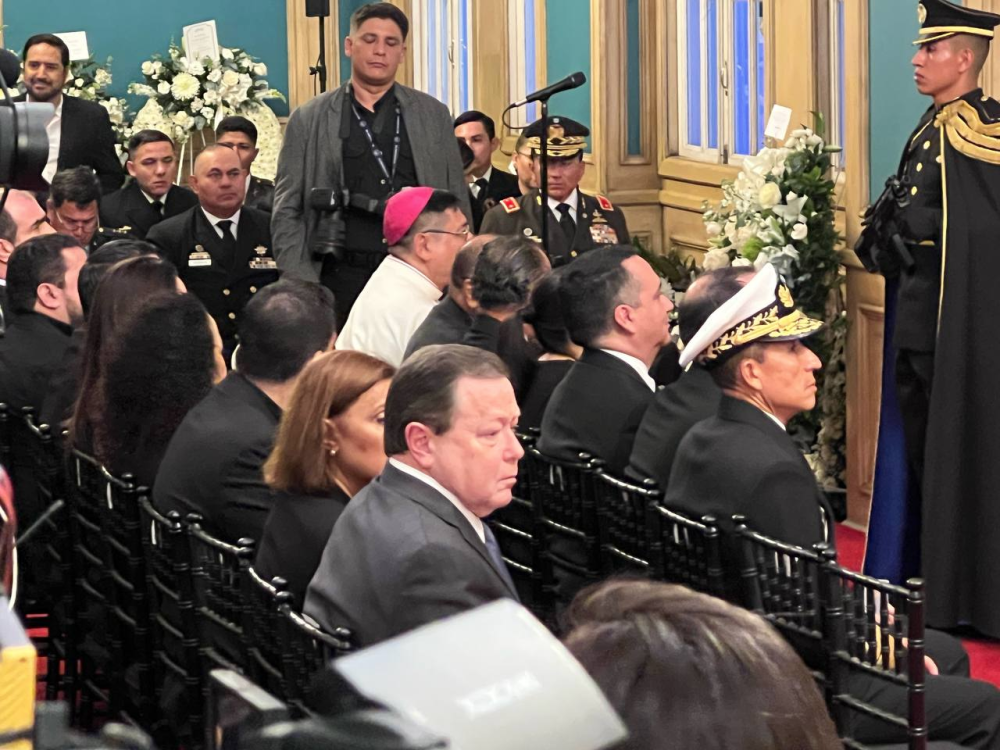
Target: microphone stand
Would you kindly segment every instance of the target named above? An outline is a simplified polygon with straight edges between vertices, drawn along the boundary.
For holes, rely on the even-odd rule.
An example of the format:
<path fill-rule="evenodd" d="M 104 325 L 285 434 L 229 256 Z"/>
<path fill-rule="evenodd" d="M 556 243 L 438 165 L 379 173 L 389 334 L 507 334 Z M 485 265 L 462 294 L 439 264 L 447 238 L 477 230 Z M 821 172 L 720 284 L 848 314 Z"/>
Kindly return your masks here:
<path fill-rule="evenodd" d="M 325 17 L 321 16 L 317 18 L 319 25 L 319 53 L 316 65 L 309 68 L 309 72 L 310 76 L 318 76 L 320 93 L 324 93 L 327 88 L 327 73 L 325 43 Z"/>
<path fill-rule="evenodd" d="M 550 210 L 548 204 L 548 165 L 547 161 L 548 153 L 547 141 L 548 125 L 548 110 L 549 96 L 540 99 L 541 105 L 541 116 L 543 125 L 540 147 L 541 168 L 540 173 L 540 195 L 542 206 L 541 222 L 542 244 L 546 255 L 551 259 L 549 251 L 549 234 L 548 230 Z"/>

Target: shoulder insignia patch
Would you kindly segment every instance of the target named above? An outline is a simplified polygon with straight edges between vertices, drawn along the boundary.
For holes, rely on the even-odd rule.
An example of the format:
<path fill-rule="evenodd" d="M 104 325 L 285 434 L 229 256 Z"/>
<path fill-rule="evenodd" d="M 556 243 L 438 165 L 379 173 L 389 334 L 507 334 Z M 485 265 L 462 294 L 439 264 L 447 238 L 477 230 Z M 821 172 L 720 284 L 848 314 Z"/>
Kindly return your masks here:
<path fill-rule="evenodd" d="M 596 195 L 596 198 L 601 209 L 611 211 L 615 209 L 609 199 L 604 196 L 600 195 Z"/>
<path fill-rule="evenodd" d="M 500 202 L 506 213 L 510 214 L 516 211 L 520 210 L 520 205 L 517 199 L 513 197 L 502 199 Z"/>

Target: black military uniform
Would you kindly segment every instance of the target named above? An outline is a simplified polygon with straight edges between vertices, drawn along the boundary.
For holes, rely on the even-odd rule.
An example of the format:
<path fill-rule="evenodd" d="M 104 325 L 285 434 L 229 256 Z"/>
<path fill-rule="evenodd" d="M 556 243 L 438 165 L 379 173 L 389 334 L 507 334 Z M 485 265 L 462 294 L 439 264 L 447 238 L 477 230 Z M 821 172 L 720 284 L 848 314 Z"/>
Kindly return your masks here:
<path fill-rule="evenodd" d="M 237 321 L 247 301 L 260 288 L 276 280 L 279 274 L 272 252 L 268 214 L 244 206 L 239 213 L 235 242 L 222 239 L 201 208 L 197 206 L 177 216 L 154 225 L 146 239 L 156 245 L 165 257 L 176 265 L 180 277 L 190 292 L 198 296 L 217 323 L 227 353 L 235 349 Z"/>
<path fill-rule="evenodd" d="M 473 181 L 470 187 L 470 198 L 472 209 L 474 232 L 479 233 L 485 214 L 501 201 L 507 198 L 517 198 L 521 195 L 518 181 L 516 176 L 492 167 L 488 177 L 484 176 Z M 476 191 L 471 189 L 475 185 Z"/>
<path fill-rule="evenodd" d="M 251 175 L 244 200 L 244 206 L 254 208 L 270 214 L 273 206 L 274 192 L 275 187 L 272 181 L 257 177 Z"/>
<path fill-rule="evenodd" d="M 98 227 L 85 249 L 87 252 L 88 256 L 103 245 L 114 240 L 129 239 L 133 238 L 129 227 L 116 228 L 102 227 Z"/>
<path fill-rule="evenodd" d="M 588 196 L 575 188 L 575 217 L 572 198 L 557 204 L 550 198 L 547 251 L 553 266 L 563 265 L 582 253 L 604 245 L 627 244 L 631 241 L 623 214 L 604 196 Z M 542 243 L 542 199 L 540 190 L 536 189 L 522 196 L 501 200 L 499 205 L 489 210 L 482 223 L 480 232 L 504 235 L 521 235 Z M 546 136 L 549 160 L 579 158 L 585 148 L 589 130 L 583 125 L 565 117 L 550 117 L 547 130 L 540 119 L 523 131 L 535 156 L 539 153 L 543 130 Z"/>
<path fill-rule="evenodd" d="M 137 238 L 144 239 L 151 228 L 161 221 L 180 214 L 198 204 L 197 196 L 190 190 L 181 186 L 172 186 L 166 194 L 166 199 L 157 201 L 161 205 L 157 206 L 146 198 L 137 182 L 133 179 L 128 185 L 102 198 L 100 202 L 100 212 L 101 222 L 104 227 L 124 229 Z"/>

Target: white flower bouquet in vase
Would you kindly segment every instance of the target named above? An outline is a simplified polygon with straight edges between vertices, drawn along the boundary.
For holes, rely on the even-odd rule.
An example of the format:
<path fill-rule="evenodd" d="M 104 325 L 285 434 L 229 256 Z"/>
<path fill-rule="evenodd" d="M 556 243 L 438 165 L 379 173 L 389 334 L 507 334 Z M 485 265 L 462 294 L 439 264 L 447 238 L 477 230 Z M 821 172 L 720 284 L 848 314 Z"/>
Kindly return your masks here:
<path fill-rule="evenodd" d="M 215 127 L 226 115 L 239 114 L 266 125 L 274 115 L 264 103 L 270 99 L 285 99 L 281 92 L 270 87 L 266 79 L 267 66 L 242 49 L 221 47 L 218 61 L 208 57 L 199 60 L 188 58 L 181 47 L 171 42 L 167 55 L 155 54 L 141 65 L 144 83 L 131 83 L 128 92 L 150 98 L 136 119 L 136 126 L 154 127 L 168 133 L 182 148 L 181 160 L 192 133 Z M 270 113 L 270 119 L 262 115 L 262 109 Z M 189 158 L 193 160 L 193 151 L 189 151 Z"/>
<path fill-rule="evenodd" d="M 715 208 L 706 203 L 703 218 L 710 247 L 702 262 L 705 270 L 734 265 L 759 269 L 770 262 L 785 279 L 795 296 L 796 304 L 808 314 L 827 321 L 826 333 L 808 340 L 824 362 L 817 408 L 794 423 L 796 436 L 805 449 L 820 481 L 827 486 L 844 484 L 846 387 L 844 373 L 844 331 L 846 323 L 842 293 L 843 283 L 838 252 L 839 237 L 835 227 L 835 181 L 832 176 L 831 155 L 841 150 L 823 141 L 823 117 L 816 115 L 816 129 L 804 128 L 793 131 L 783 146 L 763 148 L 757 155 L 744 158 L 741 170 L 734 181 L 722 183 L 723 199 Z"/>

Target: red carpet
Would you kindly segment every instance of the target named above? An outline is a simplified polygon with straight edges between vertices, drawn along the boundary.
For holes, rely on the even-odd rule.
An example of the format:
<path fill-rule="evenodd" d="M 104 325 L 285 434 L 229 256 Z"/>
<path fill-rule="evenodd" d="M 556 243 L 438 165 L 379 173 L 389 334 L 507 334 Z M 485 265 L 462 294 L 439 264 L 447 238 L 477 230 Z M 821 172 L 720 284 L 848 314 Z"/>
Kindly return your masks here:
<path fill-rule="evenodd" d="M 963 638 L 962 642 L 970 657 L 972 677 L 1000 686 L 1000 642 L 988 639 L 975 639 Z M 839 563 L 850 570 L 860 570 L 864 555 L 865 541 L 865 533 L 838 523 L 836 530 L 836 544 Z"/>

